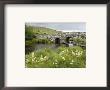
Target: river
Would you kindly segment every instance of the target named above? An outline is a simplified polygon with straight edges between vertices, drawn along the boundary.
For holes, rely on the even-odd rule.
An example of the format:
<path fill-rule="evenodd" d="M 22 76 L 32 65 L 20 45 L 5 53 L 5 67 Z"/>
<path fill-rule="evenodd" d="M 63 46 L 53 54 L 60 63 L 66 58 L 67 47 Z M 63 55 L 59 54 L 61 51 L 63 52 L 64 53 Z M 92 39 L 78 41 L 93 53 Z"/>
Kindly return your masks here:
<path fill-rule="evenodd" d="M 54 49 L 53 50 L 58 48 L 60 46 L 58 46 L 54 44 L 36 44 L 35 47 L 35 51 L 38 50 L 46 48 Z"/>

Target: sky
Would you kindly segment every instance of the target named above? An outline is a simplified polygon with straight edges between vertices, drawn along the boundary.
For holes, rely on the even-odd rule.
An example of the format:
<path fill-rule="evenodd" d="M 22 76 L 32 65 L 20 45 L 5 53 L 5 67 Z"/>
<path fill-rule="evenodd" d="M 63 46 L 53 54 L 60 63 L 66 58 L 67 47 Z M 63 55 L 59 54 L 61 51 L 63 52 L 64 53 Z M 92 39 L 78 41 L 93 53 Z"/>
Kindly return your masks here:
<path fill-rule="evenodd" d="M 48 22 L 46 23 L 26 23 L 26 25 L 37 26 L 41 27 L 45 27 L 57 30 L 57 31 L 70 32 L 86 32 L 86 23 L 84 22 L 55 22 L 57 23 L 53 22 Z"/>

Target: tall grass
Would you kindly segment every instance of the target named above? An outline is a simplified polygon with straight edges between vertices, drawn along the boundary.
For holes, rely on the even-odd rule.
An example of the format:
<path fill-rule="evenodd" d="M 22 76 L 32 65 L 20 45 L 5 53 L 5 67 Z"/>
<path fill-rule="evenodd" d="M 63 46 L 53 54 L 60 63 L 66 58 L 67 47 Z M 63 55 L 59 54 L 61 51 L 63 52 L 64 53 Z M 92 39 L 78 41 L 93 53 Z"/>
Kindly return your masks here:
<path fill-rule="evenodd" d="M 75 46 L 73 47 L 59 47 L 56 51 L 48 48 L 42 49 L 44 50 L 35 51 L 26 55 L 25 58 L 26 58 L 25 61 L 26 62 L 25 66 L 28 68 L 85 68 L 86 66 L 86 51 L 80 47 L 79 46 Z"/>

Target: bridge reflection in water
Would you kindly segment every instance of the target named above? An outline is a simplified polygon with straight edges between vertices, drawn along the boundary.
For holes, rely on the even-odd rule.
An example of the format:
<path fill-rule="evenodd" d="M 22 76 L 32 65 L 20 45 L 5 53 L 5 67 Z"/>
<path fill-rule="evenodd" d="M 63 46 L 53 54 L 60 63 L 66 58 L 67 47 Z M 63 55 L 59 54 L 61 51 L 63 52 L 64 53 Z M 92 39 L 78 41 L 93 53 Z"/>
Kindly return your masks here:
<path fill-rule="evenodd" d="M 55 50 L 53 49 L 57 49 L 55 48 L 59 47 L 54 44 L 36 44 L 35 46 L 35 50 L 40 50 L 45 48 L 49 48 Z"/>
<path fill-rule="evenodd" d="M 35 46 L 35 50 L 40 50 L 45 48 L 49 48 L 53 50 L 57 49 L 58 47 L 62 45 L 65 46 L 69 47 L 70 45 L 70 47 L 73 46 L 73 43 L 70 43 L 69 38 L 71 37 L 68 37 L 65 42 L 63 39 L 63 42 L 60 38 L 56 38 L 54 43 L 52 44 L 36 44 Z"/>

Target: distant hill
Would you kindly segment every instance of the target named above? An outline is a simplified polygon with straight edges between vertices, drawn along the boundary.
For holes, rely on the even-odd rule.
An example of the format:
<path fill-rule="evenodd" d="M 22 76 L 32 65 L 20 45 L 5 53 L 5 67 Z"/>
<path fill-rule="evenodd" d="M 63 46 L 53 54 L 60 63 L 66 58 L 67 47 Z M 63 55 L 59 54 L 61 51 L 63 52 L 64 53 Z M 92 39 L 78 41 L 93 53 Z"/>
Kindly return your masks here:
<path fill-rule="evenodd" d="M 56 31 L 56 30 L 44 27 L 36 27 L 30 26 L 26 26 L 26 30 L 30 30 L 35 34 L 42 34 L 55 35 L 53 34 L 61 33 L 61 31 Z"/>

